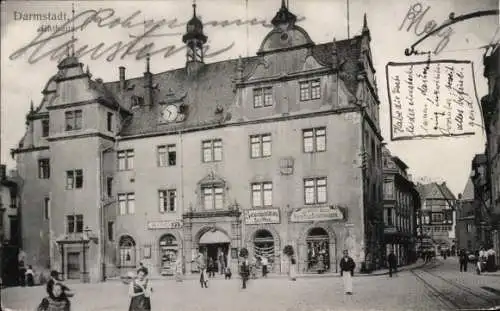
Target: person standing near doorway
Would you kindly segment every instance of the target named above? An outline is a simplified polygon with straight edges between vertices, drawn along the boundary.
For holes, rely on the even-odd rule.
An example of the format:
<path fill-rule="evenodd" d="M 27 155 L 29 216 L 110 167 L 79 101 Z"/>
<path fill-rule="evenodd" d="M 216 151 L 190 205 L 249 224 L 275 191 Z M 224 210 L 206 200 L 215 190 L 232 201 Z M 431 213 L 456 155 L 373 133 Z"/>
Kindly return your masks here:
<path fill-rule="evenodd" d="M 208 288 L 208 282 L 206 274 L 207 270 L 206 261 L 203 254 L 200 252 L 197 257 L 196 259 L 196 263 L 199 271 L 200 271 L 200 283 L 202 288 Z"/>
<path fill-rule="evenodd" d="M 242 280 L 242 289 L 246 289 L 246 284 L 249 278 L 250 272 L 250 264 L 247 257 L 244 257 L 240 267 L 240 273 Z"/>
<path fill-rule="evenodd" d="M 224 251 L 222 250 L 220 250 L 218 258 L 219 262 L 220 270 L 220 274 L 225 274 L 226 267 Z"/>
<path fill-rule="evenodd" d="M 268 264 L 269 264 L 268 260 L 266 256 L 261 256 L 262 273 L 263 278 L 264 277 L 267 277 L 268 271 Z"/>
<path fill-rule="evenodd" d="M 209 257 L 208 260 L 208 266 L 207 270 L 208 274 L 208 277 L 211 278 L 215 277 L 215 272 L 216 266 L 213 258 L 211 257 Z"/>
<path fill-rule="evenodd" d="M 389 267 L 389 276 L 392 277 L 393 272 L 396 273 L 397 273 L 397 260 L 396 255 L 395 255 L 393 250 L 391 248 L 390 254 L 389 254 L 387 259 Z"/>
<path fill-rule="evenodd" d="M 343 253 L 344 257 L 341 259 L 340 264 L 340 270 L 341 270 L 340 274 L 343 279 L 344 286 L 344 290 L 347 295 L 352 295 L 353 290 L 352 287 L 352 277 L 354 273 L 355 265 L 355 264 L 352 258 L 348 255 L 348 251 L 344 249 Z"/>

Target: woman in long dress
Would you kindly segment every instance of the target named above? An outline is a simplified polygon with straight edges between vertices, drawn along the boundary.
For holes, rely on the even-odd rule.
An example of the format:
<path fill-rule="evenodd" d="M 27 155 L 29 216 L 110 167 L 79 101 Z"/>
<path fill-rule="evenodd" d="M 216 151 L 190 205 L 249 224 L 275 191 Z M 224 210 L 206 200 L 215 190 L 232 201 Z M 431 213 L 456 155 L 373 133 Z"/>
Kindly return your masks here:
<path fill-rule="evenodd" d="M 147 277 L 147 269 L 140 268 L 137 272 L 137 278 L 133 280 L 130 284 L 129 291 L 129 295 L 131 298 L 130 304 L 129 311 L 151 311 L 151 303 L 150 299 L 152 288 Z"/>

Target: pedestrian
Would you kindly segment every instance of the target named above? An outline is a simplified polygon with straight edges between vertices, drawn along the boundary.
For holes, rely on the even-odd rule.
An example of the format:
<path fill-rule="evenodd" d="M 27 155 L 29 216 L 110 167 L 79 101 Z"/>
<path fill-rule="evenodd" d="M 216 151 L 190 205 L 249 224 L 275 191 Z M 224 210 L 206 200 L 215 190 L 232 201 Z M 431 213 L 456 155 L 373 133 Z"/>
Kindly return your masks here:
<path fill-rule="evenodd" d="M 146 272 L 147 275 L 148 273 L 148 268 L 146 268 L 142 262 L 139 262 L 139 266 L 137 270 L 138 273 L 140 269 L 141 270 L 142 270 Z"/>
<path fill-rule="evenodd" d="M 393 273 L 397 273 L 397 260 L 396 255 L 395 255 L 393 250 L 391 249 L 390 253 L 388 256 L 387 260 L 389 268 L 389 276 L 392 277 Z"/>
<path fill-rule="evenodd" d="M 55 298 L 53 295 L 54 292 L 53 287 L 57 284 L 61 286 L 62 290 L 61 299 L 65 299 L 67 302 L 69 306 L 70 304 L 69 297 L 73 297 L 74 293 L 65 285 L 59 280 L 59 272 L 54 270 L 51 270 L 49 280 L 46 285 L 46 291 L 49 297 L 51 298 Z"/>
<path fill-rule="evenodd" d="M 208 272 L 208 276 L 209 278 L 213 278 L 215 275 L 215 266 L 216 268 L 214 261 L 212 257 L 209 257 L 208 262 L 208 266 L 207 270 Z"/>
<path fill-rule="evenodd" d="M 477 274 L 482 274 L 480 273 L 484 270 L 483 267 L 485 265 L 486 259 L 486 252 L 484 248 L 485 247 L 481 247 L 481 248 L 478 255 L 477 266 Z"/>
<path fill-rule="evenodd" d="M 240 273 L 242 280 L 242 289 L 244 289 L 246 288 L 246 284 L 248 280 L 250 273 L 250 265 L 248 260 L 245 256 L 240 267 Z"/>
<path fill-rule="evenodd" d="M 52 291 L 47 297 L 43 298 L 36 311 L 70 311 L 70 305 L 69 300 L 65 297 L 63 285 L 59 283 L 56 283 L 51 287 Z"/>
<path fill-rule="evenodd" d="M 151 311 L 151 294 L 153 289 L 147 277 L 148 273 L 146 268 L 139 268 L 137 273 L 137 277 L 130 283 L 129 290 L 129 295 L 131 298 L 129 309 L 129 311 Z"/>
<path fill-rule="evenodd" d="M 225 279 L 228 280 L 228 279 L 230 280 L 232 275 L 231 270 L 229 267 L 226 267 L 225 270 Z"/>
<path fill-rule="evenodd" d="M 206 274 L 207 270 L 206 269 L 206 262 L 203 254 L 200 252 L 197 257 L 196 259 L 196 263 L 199 271 L 200 271 L 200 283 L 202 288 L 208 288 L 208 282 Z"/>
<path fill-rule="evenodd" d="M 459 252 L 459 256 L 460 272 L 467 272 L 468 264 L 468 257 L 466 252 L 465 249 L 461 249 Z"/>
<path fill-rule="evenodd" d="M 34 272 L 31 265 L 29 265 L 28 268 L 25 273 L 27 286 L 34 286 Z"/>
<path fill-rule="evenodd" d="M 176 270 L 176 277 L 175 277 L 177 282 L 182 282 L 183 268 L 181 257 L 178 257 L 176 261 L 176 266 L 175 264 Z"/>
<path fill-rule="evenodd" d="M 18 275 L 18 279 L 19 285 L 23 287 L 26 285 L 26 281 L 25 277 L 26 269 L 25 264 L 23 260 L 20 260 L 19 262 Z"/>
<path fill-rule="evenodd" d="M 219 260 L 220 270 L 220 274 L 225 274 L 226 267 L 224 251 L 221 250 L 219 254 Z"/>
<path fill-rule="evenodd" d="M 268 271 L 268 264 L 269 264 L 268 260 L 265 256 L 261 256 L 262 272 L 263 277 L 267 277 Z"/>
<path fill-rule="evenodd" d="M 344 290 L 347 295 L 352 295 L 353 291 L 352 286 L 352 277 L 354 273 L 355 265 L 355 264 L 352 258 L 348 255 L 348 251 L 344 249 L 343 253 L 344 257 L 341 259 L 340 264 L 341 276 L 343 279 L 344 286 Z"/>

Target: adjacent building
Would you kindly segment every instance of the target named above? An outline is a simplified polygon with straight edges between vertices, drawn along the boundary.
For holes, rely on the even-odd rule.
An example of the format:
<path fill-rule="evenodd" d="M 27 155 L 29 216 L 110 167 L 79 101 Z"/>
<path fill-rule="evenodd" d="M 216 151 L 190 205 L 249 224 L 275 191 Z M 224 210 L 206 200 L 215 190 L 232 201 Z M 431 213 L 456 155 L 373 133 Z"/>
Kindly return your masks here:
<path fill-rule="evenodd" d="M 6 176 L 6 165 L 0 165 L 0 264 L 2 281 L 5 286 L 18 285 L 18 261 L 20 253 L 21 244 L 20 223 L 19 218 L 20 216 L 18 203 L 19 185 L 14 176 Z"/>
<path fill-rule="evenodd" d="M 445 251 L 449 251 L 453 255 L 456 251 L 456 238 L 455 233 L 456 217 L 455 212 L 456 198 L 444 182 L 442 183 L 433 182 L 426 184 L 417 184 L 417 189 L 420 195 L 421 203 L 422 204 L 420 218 L 421 234 L 422 244 L 426 244 L 424 240 L 429 240 L 433 250 L 438 254 Z"/>
<path fill-rule="evenodd" d="M 465 187 L 462 193 L 458 195 L 456 214 L 456 244 L 458 249 L 464 249 L 471 252 L 479 249 L 480 239 L 477 228 L 477 212 L 479 207 L 474 195 L 474 186 L 472 178 L 469 178 Z"/>
<path fill-rule="evenodd" d="M 398 156 L 393 156 L 385 146 L 382 151 L 383 163 L 383 195 L 384 213 L 384 242 L 386 246 L 386 255 L 393 249 L 398 261 L 398 265 L 403 265 L 411 262 L 416 259 L 417 216 L 420 210 L 420 197 L 410 176 L 407 172 L 408 167 Z"/>
<path fill-rule="evenodd" d="M 497 44 L 486 51 L 484 57 L 484 75 L 488 81 L 488 94 L 482 97 L 481 102 L 487 140 L 485 153 L 487 174 L 487 193 L 483 194 L 488 197 L 489 203 L 485 203 L 483 207 L 486 217 L 485 222 L 486 230 L 490 231 L 489 237 L 497 254 L 500 254 L 500 99 L 499 95 L 500 91 L 500 45 Z M 497 255 L 497 265 L 500 264 L 500 259 Z M 485 245 L 487 248 L 491 245 Z"/>
<path fill-rule="evenodd" d="M 23 219 L 23 247 L 33 265 L 60 270 L 65 278 L 95 281 L 122 274 L 143 262 L 153 274 L 173 274 L 173 263 L 180 258 L 186 273 L 194 272 L 193 258 L 199 252 L 232 266 L 235 272 L 240 247 L 247 247 L 251 254 L 269 257 L 272 273 L 286 273 L 288 264 L 281 252 L 286 244 L 294 245 L 300 273 L 315 272 L 322 260 L 327 271 L 336 272 L 343 249 L 347 248 L 359 267 L 373 266 L 384 255 L 382 207 L 382 140 L 379 124 L 379 101 L 370 46 L 371 37 L 365 16 L 361 34 L 348 39 L 315 44 L 283 2 L 272 21 L 274 27 L 263 40 L 256 56 L 205 64 L 203 48 L 208 38 L 195 12 L 187 25 L 183 39 L 188 51 L 185 65 L 179 69 L 153 74 L 149 56 L 143 77 L 127 78 L 124 66 L 119 68 L 118 81 L 106 83 L 92 78 L 74 54 L 58 63 L 56 74 L 46 82 L 41 103 L 27 115 L 27 132 L 14 152 L 24 185 L 22 193 Z"/>

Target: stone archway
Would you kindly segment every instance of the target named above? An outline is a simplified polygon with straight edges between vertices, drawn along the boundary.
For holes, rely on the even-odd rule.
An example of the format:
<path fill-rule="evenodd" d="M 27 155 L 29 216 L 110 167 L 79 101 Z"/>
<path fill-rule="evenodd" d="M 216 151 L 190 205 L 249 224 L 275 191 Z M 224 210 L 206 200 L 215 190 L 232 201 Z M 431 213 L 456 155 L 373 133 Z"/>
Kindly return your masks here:
<path fill-rule="evenodd" d="M 201 252 L 205 258 L 207 266 L 207 271 L 210 272 L 209 270 L 220 273 L 222 273 L 225 268 L 229 263 L 232 240 L 227 231 L 220 227 L 215 225 L 207 226 L 201 228 L 194 237 L 192 252 L 195 253 Z"/>
<path fill-rule="evenodd" d="M 302 231 L 298 241 L 298 247 L 297 254 L 299 266 L 298 265 L 299 271 L 303 273 L 320 271 L 323 267 L 323 272 L 338 272 L 338 262 L 337 237 L 333 229 L 328 224 L 322 223 L 314 223 L 305 227 Z M 322 267 L 319 262 L 324 262 Z"/>
<path fill-rule="evenodd" d="M 259 255 L 263 255 L 267 257 L 269 261 L 269 272 L 281 273 L 281 240 L 278 232 L 271 226 L 267 226 L 263 225 L 254 228 L 250 231 L 248 233 L 245 240 L 245 244 L 251 256 Z"/>
<path fill-rule="evenodd" d="M 118 266 L 123 269 L 124 268 L 135 268 L 137 264 L 137 246 L 135 241 L 133 237 L 128 234 L 124 234 L 119 237 L 118 242 Z"/>

